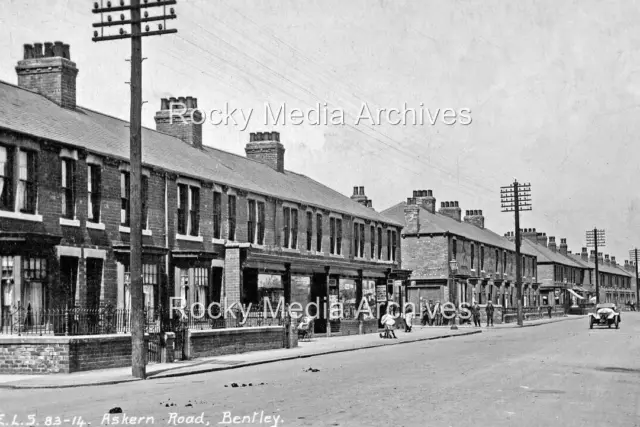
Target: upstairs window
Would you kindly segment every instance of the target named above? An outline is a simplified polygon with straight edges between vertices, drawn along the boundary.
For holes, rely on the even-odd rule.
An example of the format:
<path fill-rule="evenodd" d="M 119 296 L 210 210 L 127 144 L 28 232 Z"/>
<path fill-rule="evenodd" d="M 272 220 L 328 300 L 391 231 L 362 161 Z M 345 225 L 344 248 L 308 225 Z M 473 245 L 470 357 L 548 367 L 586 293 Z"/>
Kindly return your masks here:
<path fill-rule="evenodd" d="M 297 247 L 298 223 L 298 211 L 299 210 L 287 207 L 283 207 L 283 247 L 287 248 L 296 249 Z"/>
<path fill-rule="evenodd" d="M 236 237 L 236 196 L 232 195 L 228 195 L 228 240 L 234 241 Z"/>
<path fill-rule="evenodd" d="M 382 232 L 382 228 L 379 227 L 377 230 L 377 258 L 381 260 L 382 260 L 382 255 L 383 241 L 382 236 L 383 236 Z"/>
<path fill-rule="evenodd" d="M 142 207 L 141 218 L 141 226 L 143 230 L 148 229 L 148 213 L 149 205 L 148 207 L 149 187 L 149 177 L 145 175 L 142 175 L 141 180 L 141 203 Z"/>
<path fill-rule="evenodd" d="M 359 243 L 360 249 L 360 256 L 364 258 L 365 256 L 365 227 L 364 223 L 359 225 L 360 229 L 360 239 Z"/>
<path fill-rule="evenodd" d="M 375 226 L 371 226 L 370 229 L 370 255 L 371 259 L 375 259 L 375 247 L 376 237 Z"/>
<path fill-rule="evenodd" d="M 262 245 L 264 244 L 265 226 L 265 202 L 257 202 L 257 244 Z"/>
<path fill-rule="evenodd" d="M 335 250 L 336 230 L 336 219 L 334 218 L 330 218 L 329 222 L 330 226 L 330 243 L 329 241 L 330 247 L 330 254 L 335 254 Z"/>
<path fill-rule="evenodd" d="M 88 220 L 95 223 L 100 223 L 101 187 L 101 169 L 100 165 L 89 164 L 87 168 L 88 200 Z"/>
<path fill-rule="evenodd" d="M 221 225 L 222 215 L 221 196 L 221 192 L 214 192 L 213 195 L 213 237 L 217 239 L 221 239 Z"/>
<path fill-rule="evenodd" d="M 19 176 L 17 192 L 17 207 L 20 212 L 31 214 L 35 214 L 37 201 L 37 183 L 36 179 L 37 165 L 36 152 L 20 150 L 18 153 L 18 166 Z"/>
<path fill-rule="evenodd" d="M 453 260 L 456 260 L 457 258 L 457 243 L 456 239 L 453 239 L 452 242 L 452 252 L 451 256 Z"/>
<path fill-rule="evenodd" d="M 312 249 L 312 242 L 313 226 L 313 222 L 312 224 L 313 217 L 312 212 L 306 212 L 306 247 L 307 251 L 311 251 Z"/>
<path fill-rule="evenodd" d="M 316 217 L 316 251 L 318 252 L 322 252 L 323 229 L 323 219 L 321 214 L 317 214 Z"/>
<path fill-rule="evenodd" d="M 495 272 L 498 273 L 499 273 L 499 262 L 500 258 L 499 256 L 499 252 L 496 248 L 495 253 Z"/>
<path fill-rule="evenodd" d="M 353 251 L 354 257 L 357 257 L 361 256 L 359 252 L 359 224 L 355 223 L 354 223 L 354 233 L 353 238 L 354 236 L 353 245 Z"/>
<path fill-rule="evenodd" d="M 392 244 L 391 247 L 392 253 L 391 257 L 391 261 L 396 261 L 397 245 L 397 233 L 394 229 L 391 233 Z"/>
<path fill-rule="evenodd" d="M 72 159 L 66 158 L 61 158 L 61 193 L 62 217 L 69 219 L 75 219 L 75 201 L 76 197 L 75 192 L 75 166 L 76 162 Z"/>
<path fill-rule="evenodd" d="M 125 171 L 121 171 L 120 190 L 121 188 L 121 225 L 127 227 L 130 225 L 130 176 L 129 172 Z"/>
<path fill-rule="evenodd" d="M 481 271 L 484 271 L 484 265 L 485 253 L 484 246 L 481 246 L 480 251 L 480 267 Z"/>
<path fill-rule="evenodd" d="M 392 235 L 391 230 L 387 230 L 387 259 L 389 262 L 392 258 Z"/>
<path fill-rule="evenodd" d="M 3 210 L 14 211 L 13 200 L 13 151 L 4 146 L 0 146 L 0 209 Z"/>
<path fill-rule="evenodd" d="M 475 244 L 471 243 L 470 264 L 470 268 L 473 269 L 475 268 Z"/>
<path fill-rule="evenodd" d="M 505 250 L 503 253 L 503 273 L 506 273 L 507 271 L 507 253 Z"/>
<path fill-rule="evenodd" d="M 342 243 L 342 236 L 343 232 L 342 225 L 342 219 L 337 218 L 336 221 L 336 245 L 335 252 L 337 255 L 341 255 Z"/>
<path fill-rule="evenodd" d="M 200 198 L 200 189 L 194 186 L 190 186 L 186 184 L 178 184 L 178 234 L 184 235 L 199 236 L 199 220 Z"/>
<path fill-rule="evenodd" d="M 249 243 L 255 243 L 255 239 L 256 217 L 256 204 L 255 200 L 248 200 L 248 209 L 247 234 Z"/>

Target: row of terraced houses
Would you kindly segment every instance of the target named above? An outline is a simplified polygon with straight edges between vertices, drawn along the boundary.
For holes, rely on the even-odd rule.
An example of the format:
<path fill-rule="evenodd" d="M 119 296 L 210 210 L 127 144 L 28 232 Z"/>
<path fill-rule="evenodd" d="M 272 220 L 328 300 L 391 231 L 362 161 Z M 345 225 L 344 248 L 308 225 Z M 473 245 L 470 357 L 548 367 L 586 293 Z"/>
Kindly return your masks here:
<path fill-rule="evenodd" d="M 418 307 L 433 301 L 493 303 L 506 309 L 515 305 L 515 247 L 512 234 L 500 235 L 486 228 L 482 209 L 462 211 L 457 201 L 440 202 L 439 210 L 432 190 L 415 190 L 409 199 L 378 213 L 359 185 L 349 198 L 306 176 L 285 169 L 285 149 L 277 132 L 252 132 L 243 157 L 204 145 L 195 97 L 162 99 L 155 117 L 156 129 L 143 129 L 143 276 L 146 307 L 168 306 L 169 298 L 179 296 L 190 302 L 259 303 L 264 296 L 303 304 L 320 299 L 319 316 L 324 317 L 326 301 L 340 301 L 354 308 L 364 298 L 371 304 L 412 302 Z M 125 121 L 76 105 L 77 65 L 71 61 L 69 46 L 58 42 L 24 46 L 24 58 L 16 66 L 18 85 L 0 81 L 0 252 L 2 269 L 1 316 L 4 322 L 16 306 L 28 307 L 31 312 L 58 307 L 129 307 L 129 223 L 130 213 L 129 130 Z M 586 252 L 571 254 L 564 239 L 557 248 L 554 238 L 527 228 L 523 233 L 522 257 L 525 306 L 562 305 L 569 300 L 588 300 L 594 293 L 594 257 L 600 257 L 601 300 L 622 303 L 636 300 L 634 265 L 619 266 L 613 257 Z M 352 310 L 315 325 L 317 332 L 360 333 L 378 329 L 357 323 Z M 169 105 L 177 100 L 187 106 L 183 120 L 169 119 Z M 452 273 L 451 261 L 456 259 L 458 268 Z"/>

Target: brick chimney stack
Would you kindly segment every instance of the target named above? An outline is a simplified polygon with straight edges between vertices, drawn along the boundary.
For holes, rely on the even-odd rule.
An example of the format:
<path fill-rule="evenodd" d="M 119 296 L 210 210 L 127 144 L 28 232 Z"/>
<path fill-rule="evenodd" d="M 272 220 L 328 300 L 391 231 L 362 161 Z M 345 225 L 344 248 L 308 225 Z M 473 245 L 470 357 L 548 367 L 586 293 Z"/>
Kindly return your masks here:
<path fill-rule="evenodd" d="M 544 233 L 538 232 L 537 235 L 536 240 L 537 238 L 537 243 L 543 246 L 547 247 L 547 238 L 546 233 Z"/>
<path fill-rule="evenodd" d="M 18 86 L 38 93 L 64 108 L 72 110 L 76 108 L 76 79 L 78 71 L 75 63 L 70 60 L 70 46 L 57 40 L 55 43 L 45 42 L 43 51 L 43 43 L 25 44 L 23 60 L 17 61 L 16 72 L 18 76 Z"/>
<path fill-rule="evenodd" d="M 521 235 L 523 239 L 527 239 L 533 242 L 537 242 L 537 233 L 535 228 L 527 228 L 525 229 L 521 229 Z"/>
<path fill-rule="evenodd" d="M 451 201 L 449 202 L 441 202 L 441 207 L 439 211 L 440 214 L 447 216 L 461 223 L 461 209 L 459 206 L 458 201 Z"/>
<path fill-rule="evenodd" d="M 589 261 L 589 257 L 588 252 L 586 247 L 582 247 L 580 256 L 582 261 L 587 262 Z"/>
<path fill-rule="evenodd" d="M 617 266 L 617 265 L 616 261 L 615 256 L 611 256 L 610 258 L 610 262 L 612 266 Z"/>
<path fill-rule="evenodd" d="M 548 247 L 551 251 L 556 252 L 557 250 L 555 239 L 555 236 L 549 236 Z"/>
<path fill-rule="evenodd" d="M 560 246 L 559 247 L 559 251 L 561 254 L 566 256 L 568 252 L 567 238 L 561 238 Z"/>
<path fill-rule="evenodd" d="M 485 218 L 484 218 L 482 210 L 466 210 L 465 213 L 464 221 L 468 223 L 472 224 L 479 228 L 484 229 Z"/>
<path fill-rule="evenodd" d="M 595 250 L 591 250 L 590 253 L 589 260 L 591 263 L 595 263 L 596 261 L 596 254 Z"/>
<path fill-rule="evenodd" d="M 365 194 L 365 187 L 363 186 L 354 186 L 353 189 L 353 194 L 350 198 L 366 207 L 372 208 L 373 210 L 372 200 L 368 198 Z"/>
<path fill-rule="evenodd" d="M 413 190 L 413 199 L 415 199 L 415 203 L 425 209 L 430 213 L 435 214 L 436 208 L 436 200 L 433 194 L 432 190 Z"/>
<path fill-rule="evenodd" d="M 604 257 L 604 262 L 606 265 L 610 265 L 610 259 L 609 254 L 605 254 Z"/>
<path fill-rule="evenodd" d="M 597 255 L 599 264 L 603 264 L 603 254 L 602 252 L 598 252 Z"/>
<path fill-rule="evenodd" d="M 245 150 L 247 158 L 252 159 L 265 164 L 269 166 L 280 173 L 284 173 L 284 158 L 285 148 L 280 142 L 280 136 L 279 132 L 252 132 L 250 135 L 250 142 L 245 146 Z"/>
<path fill-rule="evenodd" d="M 421 206 L 417 202 L 416 198 L 408 198 L 406 204 L 404 208 L 405 222 L 405 226 L 402 232 L 406 234 L 418 233 L 420 229 L 420 214 Z"/>
<path fill-rule="evenodd" d="M 156 130 L 171 135 L 180 139 L 186 143 L 200 149 L 202 148 L 202 127 L 203 119 L 201 111 L 197 108 L 197 98 L 190 97 L 170 98 L 161 98 L 161 109 L 155 114 Z"/>

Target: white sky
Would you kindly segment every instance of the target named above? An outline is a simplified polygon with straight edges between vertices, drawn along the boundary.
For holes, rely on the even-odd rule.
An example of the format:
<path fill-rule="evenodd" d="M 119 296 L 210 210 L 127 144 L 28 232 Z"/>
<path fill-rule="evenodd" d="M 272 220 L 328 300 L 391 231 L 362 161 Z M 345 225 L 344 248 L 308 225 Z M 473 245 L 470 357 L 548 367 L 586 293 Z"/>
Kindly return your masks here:
<path fill-rule="evenodd" d="M 144 39 L 143 124 L 155 128 L 153 118 L 162 97 L 195 95 L 202 109 L 222 108 L 227 101 L 233 108 L 257 110 L 245 133 L 235 126 L 204 125 L 205 144 L 242 154 L 250 131 L 279 130 L 286 149 L 286 168 L 306 174 L 349 196 L 353 186 L 363 185 L 378 211 L 409 197 L 413 189 L 432 189 L 438 201 L 458 200 L 463 209 L 484 209 L 487 227 L 501 234 L 512 229 L 513 216 L 500 213 L 499 188 L 517 179 L 532 184 L 533 211 L 522 215 L 521 226 L 568 239 L 570 250 L 579 251 L 587 228 L 606 228 L 608 245 L 603 250 L 623 262 L 632 246 L 640 244 L 639 198 L 635 183 L 638 173 L 638 155 L 640 76 L 640 1 L 464 0 L 453 1 L 395 0 L 181 0 L 176 7 L 178 18 L 168 26 L 179 30 L 178 34 Z M 22 57 L 22 44 L 59 40 L 71 45 L 71 58 L 78 64 L 78 104 L 116 116 L 128 119 L 129 41 L 92 43 L 92 0 L 3 0 L 0 4 L 0 53 L 0 79 L 16 83 L 14 64 Z M 345 111 L 350 125 L 364 100 L 372 108 L 401 108 L 405 101 L 411 107 L 471 109 L 472 125 L 378 126 L 284 126 L 267 128 L 262 124 L 264 103 L 306 109 L 324 102 Z"/>

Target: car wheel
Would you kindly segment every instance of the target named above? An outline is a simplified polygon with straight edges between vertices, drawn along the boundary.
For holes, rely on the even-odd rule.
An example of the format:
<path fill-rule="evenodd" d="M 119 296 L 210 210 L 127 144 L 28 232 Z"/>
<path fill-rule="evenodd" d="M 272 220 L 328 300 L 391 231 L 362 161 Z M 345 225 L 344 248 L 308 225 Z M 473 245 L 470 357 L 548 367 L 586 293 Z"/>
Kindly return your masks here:
<path fill-rule="evenodd" d="M 593 329 L 593 323 L 594 325 L 593 318 L 590 318 L 589 325 L 590 329 Z"/>
<path fill-rule="evenodd" d="M 615 328 L 618 329 L 619 329 L 619 321 L 616 317 L 615 322 Z"/>

